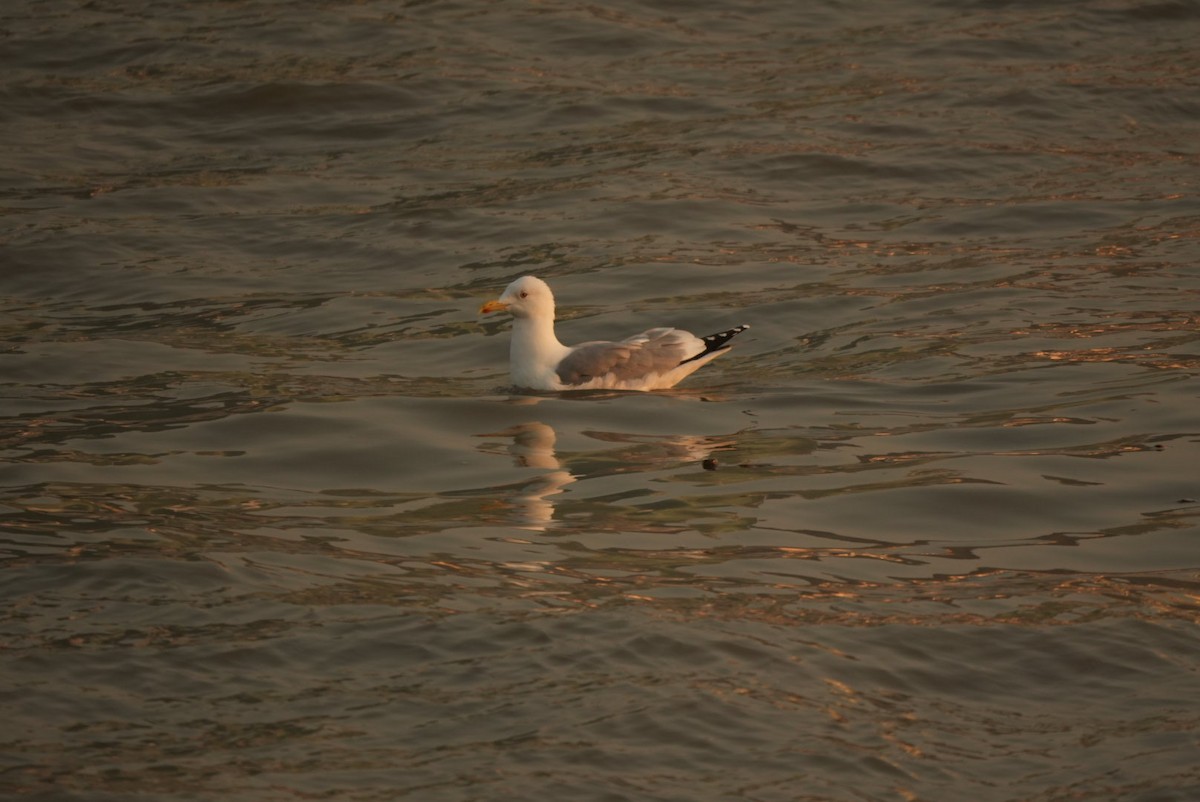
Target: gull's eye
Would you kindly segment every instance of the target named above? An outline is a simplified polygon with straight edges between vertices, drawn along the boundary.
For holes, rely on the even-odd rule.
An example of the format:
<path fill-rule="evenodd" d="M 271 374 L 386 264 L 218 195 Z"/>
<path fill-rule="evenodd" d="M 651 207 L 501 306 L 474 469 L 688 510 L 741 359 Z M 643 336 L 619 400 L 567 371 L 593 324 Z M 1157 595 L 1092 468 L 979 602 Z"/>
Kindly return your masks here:
<path fill-rule="evenodd" d="M 528 292 L 526 291 L 521 291 L 520 293 L 520 297 L 522 298 L 526 298 L 528 296 Z"/>

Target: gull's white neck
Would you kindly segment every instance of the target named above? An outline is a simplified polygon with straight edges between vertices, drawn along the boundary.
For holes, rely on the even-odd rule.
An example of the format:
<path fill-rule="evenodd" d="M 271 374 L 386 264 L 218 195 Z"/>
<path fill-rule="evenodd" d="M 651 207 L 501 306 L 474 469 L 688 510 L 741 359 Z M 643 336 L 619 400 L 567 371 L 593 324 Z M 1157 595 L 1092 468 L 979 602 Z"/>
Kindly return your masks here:
<path fill-rule="evenodd" d="M 553 316 L 539 317 L 514 318 L 511 335 L 510 356 L 511 378 L 519 386 L 547 390 L 557 389 L 559 383 L 555 369 L 569 349 L 559 342 L 555 334 Z"/>

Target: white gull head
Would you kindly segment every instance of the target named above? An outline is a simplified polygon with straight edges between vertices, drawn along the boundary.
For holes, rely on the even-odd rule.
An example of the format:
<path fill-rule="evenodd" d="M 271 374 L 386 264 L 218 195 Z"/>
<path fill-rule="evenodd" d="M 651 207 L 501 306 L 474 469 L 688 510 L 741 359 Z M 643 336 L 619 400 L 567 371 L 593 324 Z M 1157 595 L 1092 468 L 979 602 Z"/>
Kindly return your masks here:
<path fill-rule="evenodd" d="M 542 280 L 533 276 L 524 276 L 515 280 L 507 287 L 498 300 L 489 303 L 487 311 L 506 310 L 516 318 L 541 320 L 546 319 L 553 320 L 555 315 L 555 303 L 553 294 L 548 284 Z"/>

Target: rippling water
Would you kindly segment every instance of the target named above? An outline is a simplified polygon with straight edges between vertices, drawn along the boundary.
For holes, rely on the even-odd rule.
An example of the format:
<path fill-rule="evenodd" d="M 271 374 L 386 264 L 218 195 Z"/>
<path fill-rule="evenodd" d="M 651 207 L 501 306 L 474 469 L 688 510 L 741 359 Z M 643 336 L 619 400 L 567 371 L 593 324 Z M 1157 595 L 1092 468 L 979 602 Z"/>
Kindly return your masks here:
<path fill-rule="evenodd" d="M 1192 800 L 1198 797 L 1200 590 L 1200 334 L 1200 5 L 1193 2 L 732 3 L 232 2 L 22 1 L 0 10 L 2 163 L 0 578 L 3 589 L 0 796 L 54 800 L 910 800 Z M 513 278 L 530 272 L 556 287 L 565 342 L 623 336 L 659 324 L 702 330 L 751 323 L 736 348 L 671 392 L 527 395 L 507 387 L 507 322 L 475 313 Z"/>

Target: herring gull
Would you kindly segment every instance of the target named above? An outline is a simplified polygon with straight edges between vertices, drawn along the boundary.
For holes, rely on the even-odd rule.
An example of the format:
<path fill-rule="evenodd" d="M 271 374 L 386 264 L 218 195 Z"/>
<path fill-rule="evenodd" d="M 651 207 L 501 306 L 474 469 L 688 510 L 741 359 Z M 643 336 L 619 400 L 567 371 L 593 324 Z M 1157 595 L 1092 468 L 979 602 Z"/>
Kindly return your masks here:
<path fill-rule="evenodd" d="M 516 386 L 543 391 L 598 389 L 635 390 L 643 391 L 669 388 L 727 350 L 729 339 L 748 328 L 745 324 L 703 338 L 675 328 L 654 328 L 616 342 L 590 341 L 571 347 L 560 343 L 554 332 L 555 308 L 553 293 L 545 282 L 533 276 L 524 276 L 512 282 L 498 299 L 484 303 L 479 312 L 509 311 L 514 317 L 510 350 L 511 379 Z"/>

